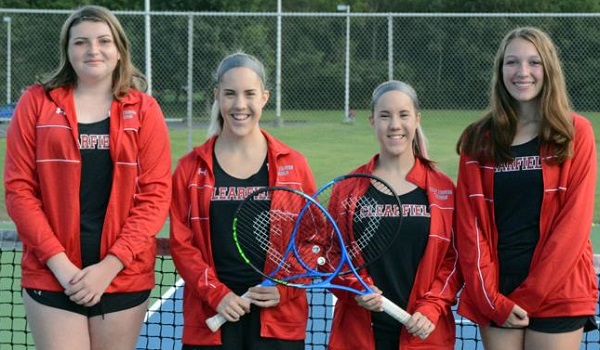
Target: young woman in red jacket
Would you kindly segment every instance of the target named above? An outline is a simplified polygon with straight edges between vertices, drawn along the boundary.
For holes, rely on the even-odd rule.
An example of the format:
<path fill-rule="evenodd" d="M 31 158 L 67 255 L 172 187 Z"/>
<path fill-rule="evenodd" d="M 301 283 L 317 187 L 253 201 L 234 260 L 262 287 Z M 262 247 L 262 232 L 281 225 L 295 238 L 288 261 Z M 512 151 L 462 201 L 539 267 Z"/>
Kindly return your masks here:
<path fill-rule="evenodd" d="M 259 287 L 262 278 L 244 262 L 236 249 L 231 230 L 234 213 L 243 199 L 255 189 L 274 185 L 292 187 L 312 194 L 316 190 L 312 173 L 305 158 L 261 129 L 259 125 L 263 108 L 269 99 L 263 64 L 251 55 L 237 53 L 224 58 L 217 69 L 215 95 L 208 141 L 181 158 L 175 171 L 173 197 L 171 208 L 171 251 L 177 270 L 185 281 L 183 309 L 184 314 L 183 349 L 268 349 L 272 350 L 303 349 L 308 313 L 308 306 L 304 290 L 280 286 L 272 287 Z M 204 321 L 218 312 L 228 320 L 219 331 L 212 333 Z M 239 297 L 248 291 L 249 299 Z"/>
<path fill-rule="evenodd" d="M 372 97 L 372 114 L 369 119 L 380 145 L 380 152 L 366 164 L 358 168 L 353 172 L 374 174 L 389 183 L 401 198 L 402 207 L 398 211 L 403 217 L 400 235 L 385 255 L 361 272 L 362 277 L 389 299 L 413 315 L 406 327 L 382 311 L 381 294 L 359 296 L 345 291 L 333 290 L 337 298 L 329 345 L 330 350 L 353 349 L 402 350 L 411 349 L 454 349 L 455 331 L 454 317 L 450 308 L 456 299 L 456 294 L 461 285 L 454 245 L 453 228 L 454 198 L 454 185 L 450 178 L 435 168 L 433 164 L 427 157 L 424 137 L 421 131 L 419 105 L 416 93 L 410 85 L 399 81 L 390 81 L 377 86 Z"/>
<path fill-rule="evenodd" d="M 171 192 L 171 166 L 168 133 L 162 112 L 154 99 L 143 92 L 146 86 L 144 78 L 132 64 L 126 36 L 116 17 L 103 7 L 86 6 L 74 12 L 64 23 L 60 37 L 61 61 L 59 68 L 46 79 L 25 91 L 18 104 L 8 130 L 4 177 L 7 209 L 16 226 L 24 248 L 22 259 L 22 280 L 24 307 L 37 349 L 134 349 L 147 306 L 150 291 L 154 286 L 155 236 L 163 225 L 168 211 Z"/>
<path fill-rule="evenodd" d="M 495 60 L 490 109 L 484 117 L 467 127 L 457 144 L 460 158 L 457 192 L 457 236 L 461 266 L 466 285 L 460 299 L 459 313 L 480 325 L 485 349 L 579 349 L 583 331 L 595 327 L 594 315 L 598 293 L 590 236 L 593 212 L 597 162 L 593 129 L 588 120 L 571 112 L 564 78 L 556 48 L 547 34 L 536 28 L 526 27 L 510 31 L 501 43 Z"/>

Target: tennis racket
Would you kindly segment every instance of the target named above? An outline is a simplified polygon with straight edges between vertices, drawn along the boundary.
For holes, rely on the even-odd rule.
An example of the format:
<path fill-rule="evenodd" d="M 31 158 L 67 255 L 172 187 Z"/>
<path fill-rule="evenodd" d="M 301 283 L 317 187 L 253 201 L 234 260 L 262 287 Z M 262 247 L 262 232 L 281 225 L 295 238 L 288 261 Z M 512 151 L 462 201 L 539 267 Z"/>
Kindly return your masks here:
<path fill-rule="evenodd" d="M 390 185 L 375 175 L 357 173 L 341 176 L 329 182 L 320 188 L 313 196 L 322 206 L 326 208 L 337 229 L 336 235 L 338 239 L 334 240 L 327 255 L 329 261 L 339 259 L 334 263 L 325 266 L 336 266 L 336 270 L 332 272 L 332 278 L 328 278 L 329 288 L 341 289 L 360 295 L 364 295 L 374 293 L 373 289 L 365 282 L 358 271 L 368 266 L 385 254 L 399 234 L 402 220 L 402 207 L 399 197 Z M 383 311 L 403 324 L 407 323 L 411 315 L 382 295 Z"/>
<path fill-rule="evenodd" d="M 240 206 L 234 220 L 234 239 L 244 260 L 266 279 L 263 285 L 283 284 L 291 287 L 304 288 L 334 288 L 348 291 L 361 295 L 373 293 L 372 289 L 360 276 L 357 270 L 375 261 L 385 253 L 398 235 L 401 221 L 399 198 L 389 185 L 375 176 L 363 174 L 353 174 L 336 178 L 322 187 L 311 197 L 301 192 L 283 188 L 270 188 L 259 190 L 269 192 L 272 199 L 270 205 L 256 205 L 251 194 Z M 384 297 L 383 308 L 386 313 L 404 324 L 410 319 L 411 315 Z M 214 331 L 226 321 L 218 314 L 207 320 L 207 325 Z M 286 232 L 290 232 L 288 237 L 284 238 Z"/>
<path fill-rule="evenodd" d="M 272 286 L 277 284 L 292 285 L 306 285 L 311 278 L 323 274 L 318 271 L 317 264 L 325 264 L 322 255 L 322 246 L 319 242 L 321 233 L 327 223 L 325 209 L 321 206 L 311 197 L 300 191 L 285 187 L 267 187 L 255 191 L 246 197 L 235 212 L 233 223 L 233 238 L 240 254 L 244 261 L 258 273 L 264 277 L 263 286 Z M 227 320 L 220 314 L 216 314 L 206 320 L 206 324 L 214 332 L 220 328 Z M 242 297 L 248 297 L 246 292 Z"/>

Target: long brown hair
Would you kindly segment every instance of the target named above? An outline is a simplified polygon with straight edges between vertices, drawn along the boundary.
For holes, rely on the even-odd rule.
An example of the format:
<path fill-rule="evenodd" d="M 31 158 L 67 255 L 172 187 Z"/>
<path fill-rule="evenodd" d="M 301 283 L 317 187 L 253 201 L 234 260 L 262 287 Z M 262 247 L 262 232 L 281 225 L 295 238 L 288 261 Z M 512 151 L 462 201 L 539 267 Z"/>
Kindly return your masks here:
<path fill-rule="evenodd" d="M 60 37 L 60 62 L 59 67 L 41 82 L 47 92 L 58 87 L 73 85 L 77 82 L 77 75 L 68 59 L 68 47 L 70 36 L 70 29 L 74 26 L 84 21 L 101 22 L 107 24 L 113 36 L 120 58 L 113 73 L 113 85 L 112 90 L 114 98 L 118 99 L 126 94 L 131 88 L 146 92 L 147 87 L 147 83 L 145 78 L 137 68 L 132 63 L 130 52 L 130 43 L 120 23 L 114 14 L 109 10 L 100 6 L 88 5 L 80 8 L 68 17 L 62 27 Z"/>
<path fill-rule="evenodd" d="M 486 161 L 492 160 L 498 163 L 504 163 L 514 158 L 509 148 L 515 136 L 519 119 L 517 103 L 507 90 L 502 79 L 505 52 L 509 43 L 516 38 L 520 38 L 530 42 L 534 45 L 540 56 L 544 70 L 544 83 L 537 100 L 540 122 L 538 135 L 544 156 L 553 156 L 551 162 L 562 163 L 572 155 L 571 143 L 574 133 L 572 120 L 570 116 L 571 104 L 567 93 L 565 79 L 556 47 L 548 35 L 539 29 L 532 27 L 521 27 L 513 30 L 504 37 L 495 58 L 493 76 L 491 86 L 491 106 L 481 119 L 468 126 L 462 134 L 457 143 L 457 153 L 462 152 L 477 160 Z"/>

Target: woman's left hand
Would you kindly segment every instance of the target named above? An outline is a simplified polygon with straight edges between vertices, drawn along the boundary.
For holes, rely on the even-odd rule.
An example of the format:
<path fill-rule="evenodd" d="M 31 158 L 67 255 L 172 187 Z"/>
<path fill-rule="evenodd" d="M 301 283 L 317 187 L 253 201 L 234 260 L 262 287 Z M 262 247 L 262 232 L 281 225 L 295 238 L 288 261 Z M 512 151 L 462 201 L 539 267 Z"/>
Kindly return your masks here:
<path fill-rule="evenodd" d="M 97 304 L 112 281 L 123 268 L 122 264 L 115 256 L 109 255 L 97 264 L 91 265 L 83 269 L 79 272 L 71 279 L 70 284 L 65 290 L 65 294 L 70 297 L 70 300 L 82 306 L 90 307 Z"/>
<path fill-rule="evenodd" d="M 408 322 L 405 326 L 408 332 L 414 336 L 418 336 L 422 339 L 426 339 L 435 329 L 435 325 L 425 316 L 419 312 L 415 312 L 411 317 Z"/>
<path fill-rule="evenodd" d="M 252 303 L 260 307 L 266 308 L 267 307 L 273 307 L 278 305 L 280 301 L 280 295 L 277 287 L 274 286 L 270 287 L 256 286 L 248 289 L 248 297 Z"/>

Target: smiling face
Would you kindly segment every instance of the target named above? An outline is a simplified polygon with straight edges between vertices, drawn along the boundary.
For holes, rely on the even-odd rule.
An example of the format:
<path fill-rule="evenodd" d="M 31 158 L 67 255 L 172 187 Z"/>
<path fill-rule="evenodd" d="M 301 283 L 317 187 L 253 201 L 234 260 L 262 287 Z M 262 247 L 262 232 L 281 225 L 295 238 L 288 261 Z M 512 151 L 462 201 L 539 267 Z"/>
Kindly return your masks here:
<path fill-rule="evenodd" d="M 417 128 L 420 122 L 420 113 L 417 113 L 414 103 L 408 95 L 397 90 L 392 90 L 381 95 L 374 106 L 373 115 L 370 119 L 371 124 L 374 128 L 378 140 L 380 144 L 380 150 L 381 154 L 396 157 L 414 157 L 413 146 Z"/>
<path fill-rule="evenodd" d="M 103 22 L 83 21 L 71 27 L 68 44 L 68 54 L 69 60 L 73 68 L 77 75 L 79 81 L 88 82 L 112 82 L 112 75 L 117 65 L 120 56 L 111 31 L 108 25 Z"/>
<path fill-rule="evenodd" d="M 223 74 L 220 80 L 218 88 L 215 91 L 215 99 L 217 99 L 220 107 L 220 112 L 223 119 L 223 132 L 232 134 L 238 136 L 245 136 L 255 131 L 262 114 L 262 110 L 269 98 L 269 92 L 264 89 L 262 79 L 251 69 L 243 67 L 237 68 L 233 68 Z"/>
<path fill-rule="evenodd" d="M 502 69 L 502 74 L 503 82 L 509 94 L 521 104 L 526 104 L 535 100 L 539 97 L 543 87 L 544 81 L 544 69 L 542 60 L 538 51 L 532 42 L 517 37 L 508 43 L 505 50 Z"/>

